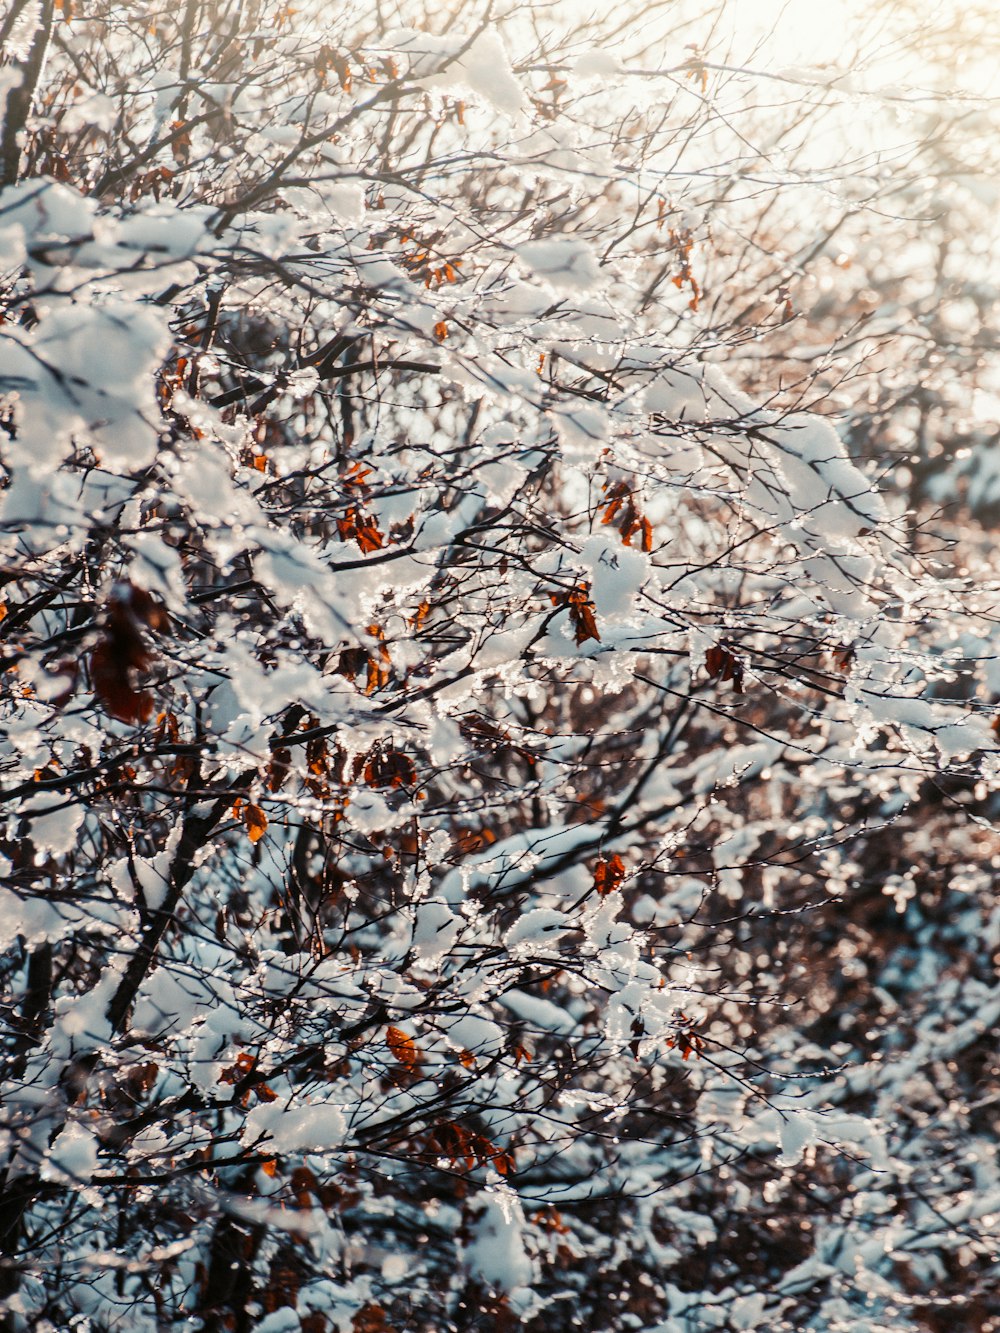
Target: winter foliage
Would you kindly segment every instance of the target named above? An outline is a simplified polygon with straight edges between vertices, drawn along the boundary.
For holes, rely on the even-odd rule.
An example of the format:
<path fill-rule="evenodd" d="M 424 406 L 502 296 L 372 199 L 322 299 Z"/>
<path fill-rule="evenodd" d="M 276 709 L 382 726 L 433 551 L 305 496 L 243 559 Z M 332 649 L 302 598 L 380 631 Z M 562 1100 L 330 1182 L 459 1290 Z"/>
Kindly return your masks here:
<path fill-rule="evenodd" d="M 982 16 L 922 24 L 917 6 L 858 16 L 842 66 L 786 65 L 738 25 L 740 5 L 659 2 L 588 18 L 572 3 L 320 6 L 311 0 L 182 0 L 172 7 L 87 0 L 12 0 L 0 24 L 0 579 L 0 996 L 0 1305 L 4 1328 L 373 1333 L 451 1330 L 931 1330 L 1000 1328 L 998 799 L 997 462 L 995 103 L 956 51 Z"/>

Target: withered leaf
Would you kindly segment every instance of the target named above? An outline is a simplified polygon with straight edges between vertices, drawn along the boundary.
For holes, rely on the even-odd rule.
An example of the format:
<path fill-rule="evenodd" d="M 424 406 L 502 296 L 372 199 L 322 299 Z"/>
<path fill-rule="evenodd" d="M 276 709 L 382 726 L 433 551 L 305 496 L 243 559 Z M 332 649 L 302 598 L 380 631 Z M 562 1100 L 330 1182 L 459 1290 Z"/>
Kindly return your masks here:
<path fill-rule="evenodd" d="M 625 878 L 626 870 L 621 857 L 617 853 L 608 858 L 602 857 L 596 862 L 594 872 L 594 885 L 600 895 L 605 896 L 617 890 Z"/>
<path fill-rule="evenodd" d="M 337 520 L 338 535 L 345 541 L 353 538 L 364 555 L 379 549 L 384 545 L 384 539 L 374 519 L 365 514 L 354 505 L 349 505 L 343 518 Z"/>
<path fill-rule="evenodd" d="M 395 1026 L 389 1026 L 386 1031 L 386 1042 L 395 1059 L 407 1069 L 412 1071 L 418 1067 L 421 1057 L 419 1050 L 413 1038 L 403 1030 Z"/>
<path fill-rule="evenodd" d="M 594 603 L 590 600 L 590 583 L 582 582 L 568 592 L 553 593 L 550 598 L 554 604 L 569 607 L 570 621 L 574 631 L 575 642 L 579 645 L 591 639 L 601 642 L 596 623 Z"/>
<path fill-rule="evenodd" d="M 398 750 L 391 749 L 377 752 L 369 758 L 363 770 L 364 781 L 371 787 L 389 787 L 395 789 L 411 786 L 416 782 L 416 772 L 414 764 L 406 754 Z"/>
<path fill-rule="evenodd" d="M 94 693 L 107 713 L 118 720 L 135 725 L 152 717 L 154 702 L 150 691 L 137 688 L 136 676 L 149 670 L 153 656 L 142 634 L 143 628 L 159 630 L 167 625 L 166 612 L 148 592 L 127 581 L 115 586 L 109 599 L 106 617 L 100 636 L 90 655 L 88 666 Z"/>
<path fill-rule="evenodd" d="M 710 677 L 724 682 L 731 681 L 735 693 L 743 693 L 744 668 L 742 663 L 725 640 L 708 649 L 705 658 L 705 667 Z"/>
<path fill-rule="evenodd" d="M 268 819 L 262 808 L 255 804 L 249 803 L 243 807 L 242 816 L 250 842 L 257 843 L 264 835 L 268 826 Z"/>

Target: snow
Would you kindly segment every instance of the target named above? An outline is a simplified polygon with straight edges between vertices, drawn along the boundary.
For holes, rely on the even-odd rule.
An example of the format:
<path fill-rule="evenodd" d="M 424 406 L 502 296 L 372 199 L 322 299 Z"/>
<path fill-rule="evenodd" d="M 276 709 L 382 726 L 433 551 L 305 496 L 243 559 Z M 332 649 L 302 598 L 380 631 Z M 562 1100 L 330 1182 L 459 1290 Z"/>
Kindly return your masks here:
<path fill-rule="evenodd" d="M 181 210 L 171 205 L 148 205 L 140 212 L 121 221 L 113 234 L 116 243 L 140 253 L 183 258 L 193 255 L 210 236 L 209 226 L 212 211 L 207 208 L 188 208 Z"/>
<path fill-rule="evenodd" d="M 164 319 L 153 311 L 110 301 L 100 307 L 66 306 L 50 310 L 32 335 L 16 330 L 6 333 L 7 383 L 18 384 L 18 435 L 8 448 L 12 459 L 29 476 L 40 478 L 56 469 L 70 449 L 74 433 L 88 439 L 107 467 L 124 471 L 149 464 L 157 450 L 156 408 L 151 375 L 169 341 Z"/>
<path fill-rule="evenodd" d="M 623 621 L 635 624 L 640 623 L 636 598 L 648 575 L 650 562 L 647 556 L 641 552 L 623 546 L 617 535 L 612 536 L 606 530 L 587 539 L 581 549 L 581 562 L 587 570 L 591 587 L 590 595 L 594 603 L 599 626 L 607 621 Z"/>
<path fill-rule="evenodd" d="M 448 91 L 468 91 L 505 116 L 515 118 L 527 108 L 527 98 L 513 71 L 502 39 L 496 28 L 487 27 L 471 40 L 457 36 L 436 39 L 424 34 L 415 34 L 399 44 L 399 49 L 409 53 L 429 52 L 438 57 L 439 71 L 420 78 L 419 85 L 429 90 Z M 425 55 L 422 65 L 428 63 Z"/>
<path fill-rule="evenodd" d="M 412 932 L 412 947 L 415 954 L 425 965 L 434 964 L 453 948 L 462 935 L 466 922 L 457 915 L 444 897 L 435 897 L 424 900 L 417 906 Z"/>
<path fill-rule="evenodd" d="M 120 869 L 127 870 L 131 888 L 134 881 L 147 908 L 154 910 L 162 905 L 168 891 L 170 871 L 175 859 L 177 849 L 182 833 L 182 825 L 177 825 L 171 832 L 162 851 L 152 858 L 134 857 Z"/>
<path fill-rule="evenodd" d="M 18 894 L 0 884 L 0 948 L 9 949 L 21 935 L 26 945 L 33 946 L 44 940 L 60 940 L 84 919 L 84 913 L 70 902 L 50 902 L 47 898 Z"/>
<path fill-rule="evenodd" d="M 708 399 L 707 393 L 695 368 L 688 370 L 679 368 L 661 371 L 645 391 L 642 401 L 645 411 L 662 415 L 678 421 L 698 422 L 706 419 Z"/>
<path fill-rule="evenodd" d="M 518 1018 L 525 1022 L 531 1029 L 565 1034 L 571 1032 L 576 1026 L 576 1020 L 563 1008 L 544 998 L 530 995 L 522 990 L 516 989 L 504 992 L 500 999 L 500 1003 Z"/>
<path fill-rule="evenodd" d="M 409 811 L 405 809 L 393 810 L 386 799 L 377 792 L 356 787 L 351 796 L 345 812 L 345 818 L 351 827 L 363 833 L 387 832 L 412 817 Z"/>
<path fill-rule="evenodd" d="M 27 180 L 17 185 L 9 186 L 0 194 L 0 222 L 5 227 L 18 227 L 31 245 L 41 249 L 62 242 L 78 240 L 91 234 L 96 208 L 95 202 L 63 184 L 42 180 Z"/>
<path fill-rule="evenodd" d="M 497 1024 L 477 1014 L 467 1013 L 454 1020 L 445 1019 L 444 1028 L 448 1039 L 458 1050 L 469 1052 L 476 1056 L 487 1058 L 500 1054 L 506 1044 L 505 1034 Z"/>
<path fill-rule="evenodd" d="M 48 1153 L 42 1169 L 43 1178 L 72 1183 L 88 1183 L 97 1169 L 99 1145 L 94 1133 L 77 1120 L 66 1125 L 58 1135 Z"/>
<path fill-rule="evenodd" d="M 549 908 L 538 908 L 524 913 L 507 932 L 504 938 L 505 947 L 510 950 L 520 947 L 529 951 L 535 947 L 548 945 L 559 939 L 568 931 L 576 928 L 570 918 L 562 912 Z"/>
<path fill-rule="evenodd" d="M 623 66 L 620 58 L 612 51 L 600 48 L 594 48 L 583 53 L 573 62 L 573 72 L 582 78 L 603 80 L 615 78 L 623 72 Z"/>
<path fill-rule="evenodd" d="M 479 1279 L 488 1287 L 507 1292 L 529 1285 L 533 1276 L 534 1268 L 525 1248 L 523 1238 L 524 1217 L 520 1202 L 510 1191 L 493 1191 L 480 1197 L 478 1214 L 474 1223 L 472 1238 L 463 1255 L 464 1264 L 471 1275 Z"/>
<path fill-rule="evenodd" d="M 516 247 L 517 255 L 535 275 L 543 279 L 558 292 L 572 293 L 591 290 L 605 282 L 605 276 L 591 247 L 583 240 L 570 236 L 557 236 L 526 242 Z"/>
<path fill-rule="evenodd" d="M 597 407 L 561 404 L 550 409 L 550 415 L 562 445 L 564 454 L 568 462 L 581 462 L 587 465 L 592 464 L 609 435 L 609 425 L 606 413 Z"/>
<path fill-rule="evenodd" d="M 827 537 L 849 538 L 880 527 L 888 518 L 885 502 L 860 470 L 848 460 L 844 446 L 830 423 L 821 417 L 792 414 L 782 419 L 779 426 L 762 435 L 770 447 L 794 508 Z"/>
<path fill-rule="evenodd" d="M 30 818 L 31 837 L 39 851 L 46 851 L 56 855 L 66 853 L 77 844 L 85 813 L 81 806 L 67 806 L 63 799 L 38 802 L 33 808 Z"/>
<path fill-rule="evenodd" d="M 264 1316 L 256 1325 L 258 1333 L 299 1333 L 301 1326 L 300 1316 L 293 1307 L 286 1307 L 274 1311 Z"/>
<path fill-rule="evenodd" d="M 311 1153 L 337 1150 L 343 1145 L 347 1128 L 341 1106 L 328 1102 L 309 1102 L 295 1097 L 260 1104 L 247 1113 L 241 1135 L 243 1142 L 255 1145 L 263 1138 L 262 1148 L 278 1153 Z"/>

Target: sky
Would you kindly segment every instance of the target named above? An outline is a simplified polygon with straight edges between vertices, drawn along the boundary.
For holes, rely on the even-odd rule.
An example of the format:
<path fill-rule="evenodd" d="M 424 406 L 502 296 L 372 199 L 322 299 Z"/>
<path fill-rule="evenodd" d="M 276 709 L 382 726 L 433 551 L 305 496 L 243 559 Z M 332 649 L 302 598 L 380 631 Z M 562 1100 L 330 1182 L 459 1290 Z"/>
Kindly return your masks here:
<path fill-rule="evenodd" d="M 761 43 L 756 63 L 767 66 L 835 66 L 892 85 L 900 84 L 916 88 L 941 87 L 943 80 L 963 95 L 1000 97 L 997 50 L 1000 45 L 1000 24 L 994 4 L 973 0 L 874 0 L 729 0 L 725 23 L 735 37 L 734 48 L 748 50 Z"/>

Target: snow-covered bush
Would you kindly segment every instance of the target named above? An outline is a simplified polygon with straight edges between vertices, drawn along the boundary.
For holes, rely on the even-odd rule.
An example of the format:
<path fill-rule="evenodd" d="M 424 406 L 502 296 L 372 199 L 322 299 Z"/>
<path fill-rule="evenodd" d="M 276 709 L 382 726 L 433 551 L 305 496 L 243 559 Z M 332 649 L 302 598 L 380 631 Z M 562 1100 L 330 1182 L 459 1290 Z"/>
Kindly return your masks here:
<path fill-rule="evenodd" d="M 989 891 L 998 866 L 994 553 L 973 535 L 952 569 L 940 540 L 879 484 L 878 431 L 850 319 L 809 305 L 835 258 L 838 209 L 869 246 L 895 232 L 848 137 L 822 178 L 801 130 L 858 92 L 807 69 L 770 80 L 725 39 L 728 7 L 662 5 L 580 24 L 569 6 L 353 6 L 188 0 L 174 8 L 47 0 L 13 5 L 3 24 L 0 362 L 3 724 L 0 925 L 5 1001 L 0 1288 L 9 1328 L 279 1330 L 937 1328 L 960 1307 L 963 1327 L 994 1328 L 1000 1181 L 995 1164 L 1000 918 Z"/>

